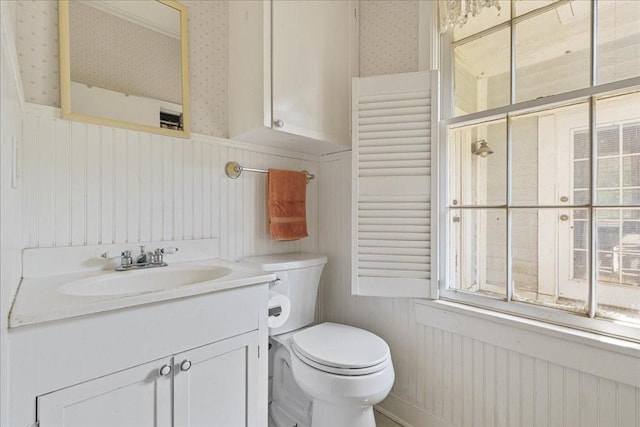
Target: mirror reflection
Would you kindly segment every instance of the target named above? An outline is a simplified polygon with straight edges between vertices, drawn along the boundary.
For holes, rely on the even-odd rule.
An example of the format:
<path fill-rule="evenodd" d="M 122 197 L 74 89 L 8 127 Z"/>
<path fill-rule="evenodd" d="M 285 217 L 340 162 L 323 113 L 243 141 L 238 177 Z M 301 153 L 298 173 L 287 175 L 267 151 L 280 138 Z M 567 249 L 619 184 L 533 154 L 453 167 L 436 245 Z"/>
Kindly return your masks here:
<path fill-rule="evenodd" d="M 70 114 L 127 123 L 140 126 L 185 132 L 185 95 L 183 87 L 183 50 L 181 22 L 181 11 L 175 2 L 141 0 L 137 1 L 107 0 L 77 0 L 68 2 L 69 80 L 70 103 L 69 110 Z"/>

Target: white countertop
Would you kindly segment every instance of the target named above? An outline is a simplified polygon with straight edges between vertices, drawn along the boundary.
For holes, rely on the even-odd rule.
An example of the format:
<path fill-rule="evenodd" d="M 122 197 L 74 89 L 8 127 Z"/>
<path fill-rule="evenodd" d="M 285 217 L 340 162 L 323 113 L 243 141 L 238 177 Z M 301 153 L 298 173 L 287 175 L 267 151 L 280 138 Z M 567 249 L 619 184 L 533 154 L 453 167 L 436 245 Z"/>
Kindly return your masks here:
<path fill-rule="evenodd" d="M 273 281 L 277 277 L 272 273 L 266 273 L 249 265 L 227 262 L 216 259 L 189 261 L 171 263 L 166 267 L 158 267 L 159 270 L 168 271 L 188 267 L 223 267 L 232 270 L 229 274 L 214 280 L 157 291 L 123 295 L 83 296 L 65 294 L 59 291 L 63 285 L 79 280 L 102 277 L 106 275 L 119 275 L 136 274 L 137 271 L 118 272 L 111 270 L 106 270 L 54 275 L 43 277 L 25 277 L 21 282 L 9 318 L 9 327 L 12 328 L 108 311 L 150 303 L 192 296 Z"/>

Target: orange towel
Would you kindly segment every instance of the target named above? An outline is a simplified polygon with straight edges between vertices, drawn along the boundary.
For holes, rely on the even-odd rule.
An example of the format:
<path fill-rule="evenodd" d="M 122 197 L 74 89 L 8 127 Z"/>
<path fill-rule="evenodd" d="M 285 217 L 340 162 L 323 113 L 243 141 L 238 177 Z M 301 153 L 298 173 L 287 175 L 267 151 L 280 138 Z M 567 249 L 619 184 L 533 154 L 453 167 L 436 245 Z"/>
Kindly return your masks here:
<path fill-rule="evenodd" d="M 308 236 L 306 220 L 306 173 L 284 170 L 268 169 L 268 189 L 267 198 L 269 225 L 270 234 L 273 240 L 280 241 L 296 240 Z"/>

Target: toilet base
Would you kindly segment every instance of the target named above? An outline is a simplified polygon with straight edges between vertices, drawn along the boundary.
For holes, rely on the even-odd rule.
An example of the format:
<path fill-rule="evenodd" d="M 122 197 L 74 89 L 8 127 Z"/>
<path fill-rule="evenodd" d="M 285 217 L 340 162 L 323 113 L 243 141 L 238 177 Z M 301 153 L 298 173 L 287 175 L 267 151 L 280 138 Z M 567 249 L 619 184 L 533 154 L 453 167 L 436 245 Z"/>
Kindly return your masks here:
<path fill-rule="evenodd" d="M 334 427 L 338 426 L 361 427 L 376 427 L 374 415 L 372 406 L 354 406 L 338 405 L 329 403 L 318 400 L 313 400 L 312 421 L 311 427 Z"/>

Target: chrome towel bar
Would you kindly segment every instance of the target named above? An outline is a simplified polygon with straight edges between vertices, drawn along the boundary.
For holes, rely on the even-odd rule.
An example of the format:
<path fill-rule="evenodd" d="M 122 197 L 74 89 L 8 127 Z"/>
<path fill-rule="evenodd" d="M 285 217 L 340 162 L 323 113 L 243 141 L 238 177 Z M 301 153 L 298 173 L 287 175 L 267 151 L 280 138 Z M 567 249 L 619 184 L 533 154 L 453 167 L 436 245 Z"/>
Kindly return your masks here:
<path fill-rule="evenodd" d="M 232 161 L 226 163 L 225 168 L 225 172 L 228 177 L 233 179 L 237 179 L 241 174 L 244 171 L 260 173 L 268 173 L 268 170 L 250 168 L 241 166 L 238 162 Z M 303 170 L 307 178 L 307 184 L 310 180 L 315 178 L 315 175 Z"/>

